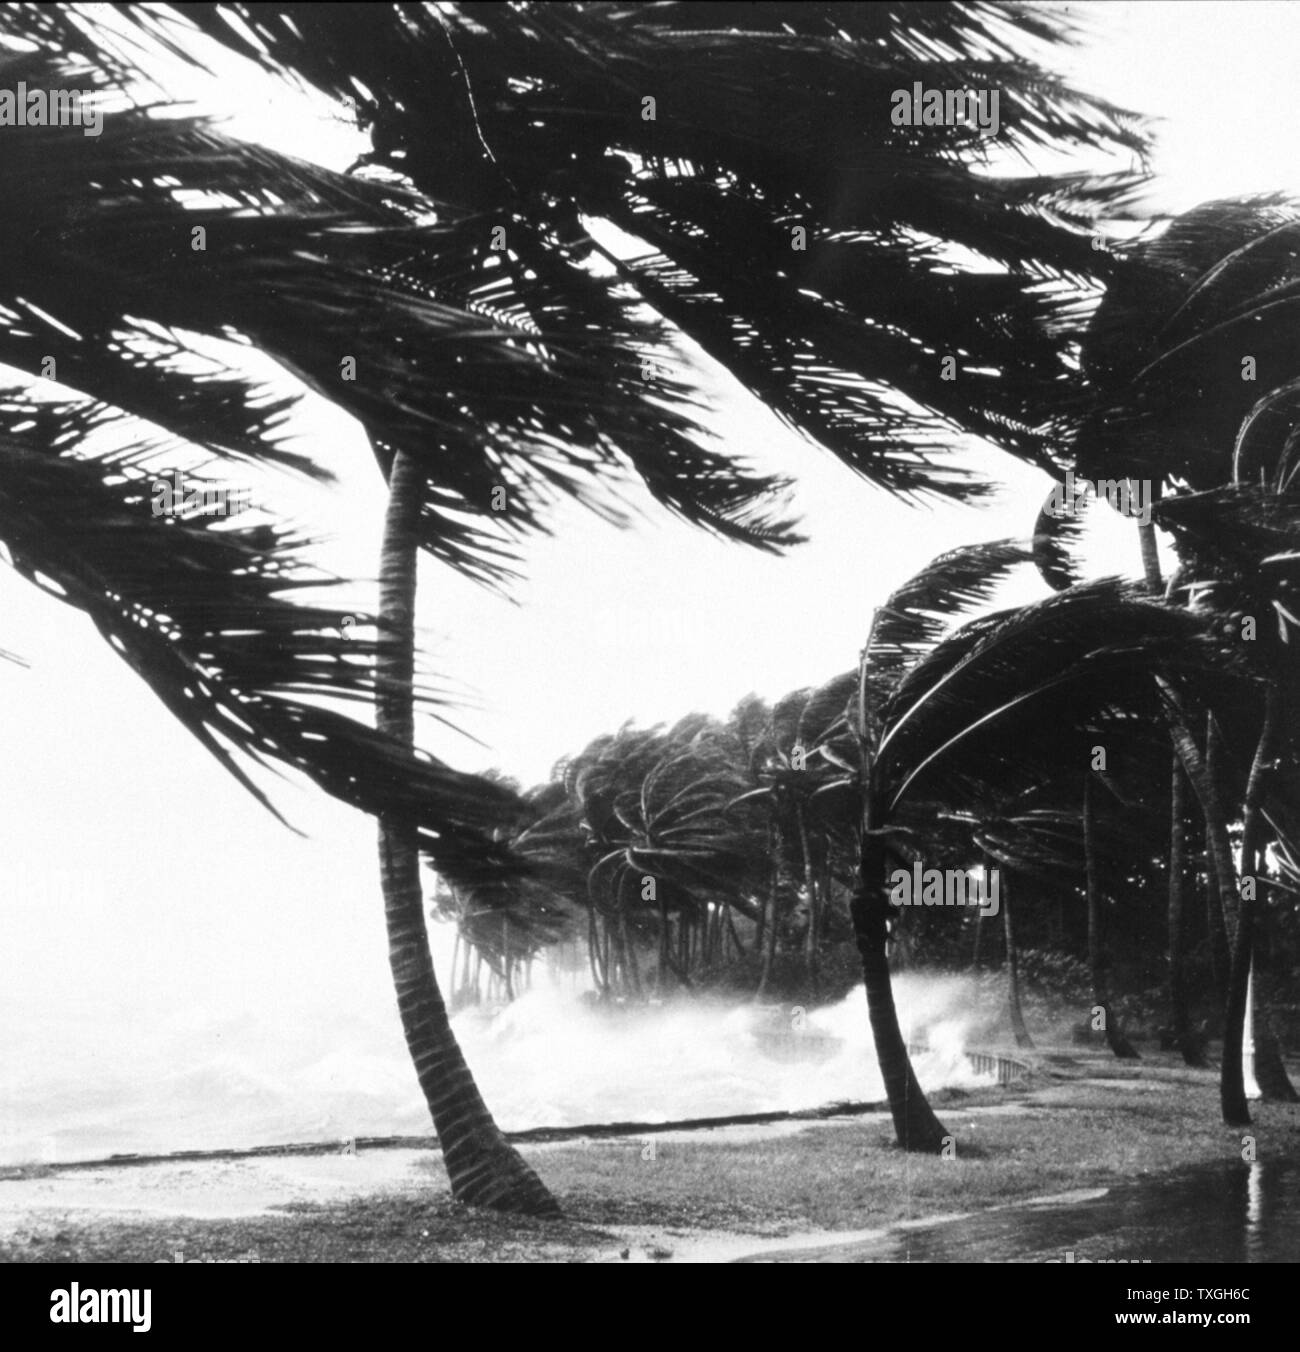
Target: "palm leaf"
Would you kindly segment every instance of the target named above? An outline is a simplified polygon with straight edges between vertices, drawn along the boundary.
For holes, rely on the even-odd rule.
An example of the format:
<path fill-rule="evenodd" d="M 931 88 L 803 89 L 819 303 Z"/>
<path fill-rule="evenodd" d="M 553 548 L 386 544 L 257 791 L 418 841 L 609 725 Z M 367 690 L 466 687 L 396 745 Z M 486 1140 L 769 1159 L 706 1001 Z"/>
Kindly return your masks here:
<path fill-rule="evenodd" d="M 1126 209 L 1141 174 L 998 177 L 980 170 L 989 148 L 966 127 L 894 127 L 889 116 L 893 92 L 914 82 L 1000 88 L 1007 103 L 1005 135 L 1014 146 L 1142 154 L 1146 135 L 1137 118 L 1073 89 L 1023 56 L 1025 39 L 1069 40 L 1057 15 L 981 3 L 877 7 L 803 3 L 714 11 L 709 5 L 412 6 L 190 5 L 182 13 L 128 4 L 119 13 L 174 55 L 196 60 L 187 24 L 281 75 L 354 103 L 374 145 L 366 159 L 473 215 L 508 212 L 511 251 L 500 259 L 525 297 L 535 280 L 565 291 L 571 313 L 596 315 L 624 281 L 791 424 L 891 491 L 969 497 L 979 489 L 949 456 L 954 429 L 974 433 L 1048 467 L 1055 447 L 1040 424 L 1042 402 L 1069 375 L 1069 344 L 1082 331 L 1075 282 L 1107 273 L 1112 263 L 1090 243 L 1100 218 Z M 90 14 L 58 26 L 19 5 L 9 23 L 93 60 L 99 45 Z M 634 258 L 606 252 L 588 227 L 595 220 L 620 226 L 644 246 Z M 600 256 L 614 269 L 598 299 L 588 264 Z M 959 379 L 944 379 L 943 357 L 956 361 Z M 806 249 L 791 249 L 794 228 L 806 231 Z"/>
<path fill-rule="evenodd" d="M 278 528 L 201 515 L 183 519 L 154 515 L 148 479 L 123 469 L 130 453 L 88 452 L 87 439 L 110 416 L 86 404 L 38 404 L 15 398 L 0 404 L 0 536 L 15 571 L 66 603 L 80 609 L 190 733 L 266 807 L 272 802 L 249 774 L 253 766 L 294 770 L 343 801 L 374 814 L 399 810 L 417 822 L 423 854 L 446 878 L 469 881 L 516 868 L 492 838 L 495 826 L 519 808 L 509 790 L 396 746 L 344 710 L 350 702 L 374 703 L 374 659 L 389 639 L 345 638 L 338 630 L 339 610 L 296 601 L 294 593 L 326 582 L 306 565 L 302 552 L 310 542 Z"/>

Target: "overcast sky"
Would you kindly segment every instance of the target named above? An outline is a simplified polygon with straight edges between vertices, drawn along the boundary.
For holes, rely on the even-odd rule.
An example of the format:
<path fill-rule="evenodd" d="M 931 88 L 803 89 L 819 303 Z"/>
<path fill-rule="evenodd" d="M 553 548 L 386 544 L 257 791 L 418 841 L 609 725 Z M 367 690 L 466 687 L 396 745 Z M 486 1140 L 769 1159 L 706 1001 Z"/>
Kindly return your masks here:
<path fill-rule="evenodd" d="M 308 789 L 286 785 L 277 799 L 308 838 L 292 836 L 245 795 L 178 726 L 81 617 L 7 573 L 0 574 L 0 646 L 25 655 L 28 671 L 0 662 L 0 822 L 0 1013 L 83 1010 L 89 1036 L 123 1036 L 111 1013 L 124 994 L 150 1007 L 257 1008 L 271 1014 L 277 1000 L 387 1001 L 388 993 L 372 824 Z M 721 398 L 713 422 L 729 448 L 798 478 L 796 505 L 812 541 L 780 560 L 713 541 L 649 505 L 638 529 L 620 532 L 571 507 L 555 513 L 553 537 L 530 544 L 511 604 L 430 565 L 423 570 L 419 605 L 430 668 L 454 679 L 467 702 L 457 720 L 486 746 L 445 735 L 428 738 L 430 748 L 466 769 L 495 765 L 532 783 L 559 757 L 630 718 L 646 724 L 703 709 L 723 714 L 750 689 L 772 697 L 852 666 L 874 604 L 938 552 L 961 543 L 1027 533 L 1048 486 L 1045 476 L 989 451 L 971 461 L 1004 485 L 998 504 L 982 510 L 910 509 L 865 485 L 828 455 L 803 443 L 742 394 L 712 377 Z M 1300 186 L 1294 143 L 1300 112 L 1294 53 L 1300 49 L 1300 5 L 1230 2 L 1066 5 L 1095 24 L 1095 44 L 1070 58 L 1064 72 L 1085 88 L 1161 118 L 1155 205 L 1177 210 L 1226 194 Z M 352 572 L 374 572 L 383 492 L 357 428 L 316 408 L 302 432 L 344 477 L 336 493 L 303 500 L 301 510 L 339 534 L 329 559 Z M 239 107 L 238 133 L 275 136 L 276 147 L 344 167 L 356 143 L 346 126 L 231 66 L 217 84 L 192 80 L 202 105 Z M 1137 571 L 1135 534 L 1115 521 L 1109 571 Z M 18 1056 L 14 1020 L 4 1015 L 0 1057 Z M 41 1054 L 26 1022 L 25 1055 Z"/>

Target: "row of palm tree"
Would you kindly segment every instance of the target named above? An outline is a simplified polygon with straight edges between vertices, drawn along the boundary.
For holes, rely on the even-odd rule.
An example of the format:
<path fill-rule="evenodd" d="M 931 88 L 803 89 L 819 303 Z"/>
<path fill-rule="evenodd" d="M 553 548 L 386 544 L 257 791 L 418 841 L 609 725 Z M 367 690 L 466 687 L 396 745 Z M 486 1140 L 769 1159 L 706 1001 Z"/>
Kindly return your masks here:
<path fill-rule="evenodd" d="M 692 374 L 668 355 L 669 377 L 643 381 L 643 357 L 690 337 L 789 423 L 891 493 L 972 499 L 985 489 L 945 452 L 965 432 L 1047 469 L 1147 471 L 1167 494 L 1158 519 L 1179 537 L 1196 603 L 1083 582 L 1021 614 L 970 625 L 926 651 L 878 616 L 825 790 L 858 817 L 857 883 L 850 908 L 883 1072 L 903 1145 L 936 1150 L 938 1128 L 907 1063 L 889 985 L 884 869 L 924 827 L 932 794 L 979 820 L 985 838 L 1033 813 L 1079 810 L 1099 792 L 1079 755 L 1105 735 L 1138 747 L 1163 727 L 1200 807 L 1231 947 L 1227 1003 L 1238 1016 L 1258 903 L 1236 895 L 1229 834 L 1241 808 L 1247 864 L 1289 877 L 1284 665 L 1246 657 L 1213 628 L 1205 597 L 1231 594 L 1219 528 L 1258 505 L 1257 468 L 1274 472 L 1274 534 L 1286 536 L 1290 287 L 1285 203 L 1213 205 L 1139 251 L 1093 249 L 1097 229 L 1129 211 L 1143 171 L 1014 176 L 989 172 L 991 149 L 967 128 L 893 128 L 886 113 L 894 87 L 997 84 L 1012 107 L 1011 148 L 1142 154 L 1146 133 L 1135 118 L 1070 88 L 1022 56 L 1025 39 L 1068 39 L 1059 14 L 974 0 L 942 5 L 232 5 L 12 6 L 0 18 L 4 77 L 132 92 L 152 49 L 201 64 L 204 38 L 355 107 L 373 147 L 346 176 L 267 152 L 139 99 L 105 117 L 103 136 L 27 127 L 0 146 L 10 191 L 0 213 L 0 361 L 29 377 L 55 377 L 59 398 L 16 392 L 4 405 L 0 536 L 23 572 L 84 609 L 187 726 L 237 774 L 243 758 L 290 765 L 377 818 L 390 953 L 403 1025 L 458 1198 L 549 1214 L 555 1201 L 498 1132 L 456 1045 L 428 952 L 420 859 L 465 895 L 506 894 L 529 867 L 507 844 L 522 804 L 500 784 L 459 774 L 415 750 L 415 574 L 419 551 L 491 584 L 506 580 L 515 546 L 562 493 L 612 515 L 628 467 L 671 510 L 730 539 L 773 550 L 796 542 L 775 483 L 705 446 L 692 415 Z M 151 517 L 144 484 L 181 450 L 314 472 L 278 445 L 293 400 L 242 371 L 237 345 L 252 345 L 363 426 L 389 488 L 373 643 L 340 645 L 330 613 L 292 599 L 308 581 L 297 540 L 275 527 Z M 601 886 L 626 899 L 639 862 L 661 865 L 679 913 L 702 879 L 692 844 L 725 786 L 692 801 L 668 767 L 622 823 L 644 843 L 607 838 Z M 759 792 L 800 841 L 809 893 L 817 894 L 804 783 L 778 744 Z M 1240 355 L 1255 355 L 1273 402 L 1219 390 Z M 635 985 L 635 946 L 603 915 L 602 961 Z M 1258 552 L 1267 618 L 1287 614 L 1285 566 Z M 1034 551 L 1058 580 L 1069 572 L 1068 530 L 1045 525 Z M 195 367 L 195 335 L 226 342 L 226 359 Z M 779 867 L 771 866 L 763 943 L 774 943 Z M 344 696 L 375 701 L 375 729 L 337 707 Z M 945 583 L 938 616 L 958 611 L 966 583 Z M 73 497 L 76 523 L 36 530 Z M 814 897 L 809 951 L 815 961 L 824 897 Z M 1033 736 L 998 740 L 1013 715 Z M 608 792 L 594 772 L 585 786 L 595 807 Z M 1107 288 L 1090 335 L 1088 301 Z M 608 226 L 636 245 L 612 248 Z"/>
<path fill-rule="evenodd" d="M 549 781 L 522 795 L 527 808 L 504 839 L 512 854 L 533 864 L 532 873 L 490 888 L 446 888 L 436 910 L 441 917 L 455 919 L 461 941 L 481 955 L 491 972 L 508 972 L 549 945 L 583 939 L 595 989 L 603 998 L 660 997 L 670 990 L 689 989 L 738 963 L 758 970 L 758 994 L 767 990 L 781 937 L 815 991 L 818 955 L 838 872 L 842 883 L 851 860 L 851 814 L 818 791 L 847 776 L 826 757 L 834 742 L 824 716 L 838 712 L 840 735 L 851 752 L 841 715 L 851 673 L 819 691 L 797 691 L 770 707 L 756 696 L 746 697 L 726 720 L 692 714 L 669 729 L 624 727 L 559 762 Z"/>
<path fill-rule="evenodd" d="M 539 808 L 510 841 L 517 853 L 533 850 L 537 873 L 522 896 L 506 887 L 495 903 L 514 917 L 544 897 L 551 916 L 571 915 L 573 933 L 585 912 L 596 989 L 639 996 L 638 947 L 659 950 L 654 989 L 690 984 L 681 955 L 726 961 L 706 937 L 722 919 L 744 953 L 734 922 L 763 959 L 760 994 L 767 983 L 779 925 L 795 907 L 778 905 L 782 880 L 803 871 L 804 937 L 819 898 L 847 902 L 865 964 L 923 921 L 917 913 L 889 913 L 884 879 L 896 864 L 967 868 L 982 860 L 1001 872 L 1011 1023 L 1021 1045 L 1029 1043 L 1018 991 L 1012 913 L 1033 921 L 1035 906 L 1070 898 L 1084 914 L 1093 1015 L 1117 1056 L 1137 1055 L 1117 1019 L 1109 975 L 1111 953 L 1167 926 L 1170 1026 L 1189 1063 L 1203 1057 L 1191 1028 L 1183 904 L 1189 874 L 1205 882 L 1210 963 L 1221 935 L 1233 934 L 1232 956 L 1242 962 L 1242 915 L 1264 887 L 1276 894 L 1272 923 L 1289 920 L 1291 838 L 1283 825 L 1281 684 L 1260 674 L 1266 648 L 1244 648 L 1236 636 L 1240 611 L 1188 607 L 1121 580 L 1080 581 L 1043 600 L 952 628 L 943 621 L 991 596 L 1002 578 L 1033 561 L 1033 547 L 1006 541 L 949 552 L 896 592 L 877 612 L 859 672 L 784 698 L 769 710 L 752 695 L 725 722 L 696 715 L 666 731 L 625 728 L 561 764 L 551 782 L 527 795 Z M 935 1129 L 903 1055 L 885 969 L 876 985 L 878 1054 L 899 1066 L 894 1101 L 912 1105 L 898 1131 L 909 1138 Z M 1230 971 L 1220 966 L 1217 995 L 1225 1001 L 1224 1113 L 1230 1122 L 1242 1119 L 1240 1026 Z M 1195 528 L 1170 528 L 1214 559 L 1231 560 L 1250 547 L 1217 508 Z M 1190 707 L 1208 728 L 1228 728 L 1249 756 L 1220 745 L 1214 783 L 1206 787 L 1200 742 L 1186 729 Z M 852 839 L 852 806 L 866 785 L 858 890 L 847 898 L 843 872 L 830 865 Z M 1298 552 L 1291 522 L 1259 544 L 1277 564 Z M 1260 510 L 1259 493 L 1241 488 L 1215 497 L 1234 514 Z M 1189 822 L 1184 778 L 1201 781 L 1199 822 Z M 1172 522 L 1192 499 L 1170 498 L 1161 513 Z M 1034 883 L 1020 895 L 1012 909 L 1010 879 Z M 1239 821 L 1243 842 L 1235 857 L 1227 839 Z M 1226 602 L 1266 610 L 1259 597 Z M 490 897 L 474 906 L 480 916 L 494 911 Z M 1278 795 L 1264 808 L 1266 780 Z M 550 872 L 563 882 L 547 893 Z"/>

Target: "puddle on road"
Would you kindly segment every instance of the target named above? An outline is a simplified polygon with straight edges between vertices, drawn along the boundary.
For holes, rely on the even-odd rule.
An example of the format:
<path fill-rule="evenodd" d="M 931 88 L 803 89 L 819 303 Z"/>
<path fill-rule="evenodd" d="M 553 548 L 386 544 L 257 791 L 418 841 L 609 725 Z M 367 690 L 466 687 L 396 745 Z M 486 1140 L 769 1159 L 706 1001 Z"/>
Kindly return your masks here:
<path fill-rule="evenodd" d="M 736 1261 L 871 1262 L 1197 1262 L 1220 1263 L 1293 1262 L 1300 1258 L 1300 1164 L 1227 1162 L 1221 1165 L 1199 1166 L 1116 1186 L 1101 1193 L 1075 1194 L 1001 1207 L 938 1224 L 917 1223 L 893 1229 L 884 1236 L 804 1250 L 771 1246 Z"/>

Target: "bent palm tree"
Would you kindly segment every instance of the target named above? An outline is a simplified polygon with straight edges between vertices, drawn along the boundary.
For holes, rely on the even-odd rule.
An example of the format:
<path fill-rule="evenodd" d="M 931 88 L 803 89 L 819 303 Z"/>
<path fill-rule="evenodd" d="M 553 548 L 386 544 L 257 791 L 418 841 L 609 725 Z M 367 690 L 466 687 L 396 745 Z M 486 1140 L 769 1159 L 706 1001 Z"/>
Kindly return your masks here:
<path fill-rule="evenodd" d="M 1075 586 L 1050 599 L 967 624 L 910 667 L 880 707 L 868 781 L 868 814 L 860 895 L 881 891 L 883 854 L 890 839 L 922 833 L 941 811 L 983 814 L 989 800 L 1049 791 L 1076 767 L 1087 766 L 1096 744 L 1138 749 L 1142 769 L 1150 766 L 1160 745 L 1149 729 L 1159 727 L 1159 707 L 1151 676 L 1168 667 L 1186 676 L 1202 671 L 1221 672 L 1224 659 L 1203 618 L 1139 595 L 1115 581 Z M 865 939 L 881 944 L 879 930 Z"/>
<path fill-rule="evenodd" d="M 387 811 L 379 816 L 379 855 L 391 970 L 407 1046 L 431 1114 L 455 1197 L 470 1204 L 541 1216 L 560 1214 L 558 1204 L 519 1154 L 505 1139 L 483 1100 L 454 1035 L 434 971 L 425 923 L 416 820 L 399 811 Z M 402 746 L 414 746 L 414 630 L 418 525 L 423 485 L 414 459 L 399 451 L 390 470 L 389 499 L 380 564 L 379 624 L 399 639 L 380 654 L 376 672 L 377 731 Z"/>
<path fill-rule="evenodd" d="M 933 1112 L 916 1079 L 898 1020 L 891 984 L 887 952 L 889 914 L 884 887 L 889 858 L 887 840 L 893 806 L 885 797 L 880 777 L 886 728 L 884 711 L 920 655 L 942 634 L 951 616 L 989 597 L 1000 579 L 1028 557 L 1023 548 L 1004 542 L 954 551 L 942 556 L 896 592 L 875 614 L 860 663 L 854 722 L 861 754 L 860 860 L 849 909 L 862 965 L 878 1063 L 887 1090 L 898 1143 L 908 1150 L 938 1153 L 948 1134 Z"/>
<path fill-rule="evenodd" d="M 492 834 L 512 795 L 411 753 L 413 634 L 406 598 L 414 566 L 410 533 L 464 571 L 491 577 L 503 566 L 493 539 L 458 518 L 465 508 L 487 511 L 493 484 L 508 483 L 517 531 L 535 525 L 549 485 L 587 497 L 580 475 L 613 465 L 619 453 L 659 478 L 654 490 L 718 531 L 771 547 L 789 536 L 751 508 L 774 482 L 749 481 L 693 445 L 685 418 L 647 404 L 628 374 L 634 359 L 629 327 L 552 347 L 510 315 L 511 297 L 497 284 L 490 293 L 500 318 L 463 285 L 465 251 L 480 247 L 473 225 L 428 223 L 429 205 L 405 192 L 361 183 L 224 139 L 193 120 L 160 120 L 129 112 L 108 117 L 92 153 L 76 129 L 40 128 L 4 141 L 5 168 L 16 193 L 0 216 L 6 239 L 0 284 L 13 303 L 0 323 L 0 358 L 34 374 L 57 374 L 84 396 L 80 404 L 46 405 L 40 418 L 16 406 L 10 430 L 17 447 L 37 443 L 78 454 L 90 426 L 147 419 L 146 442 L 104 472 L 125 472 L 132 503 L 145 510 L 144 475 L 178 444 L 200 447 L 212 458 L 246 458 L 310 470 L 310 464 L 279 449 L 275 436 L 290 402 L 210 357 L 206 379 L 176 360 L 191 349 L 182 330 L 224 338 L 238 331 L 361 419 L 390 478 L 407 456 L 384 560 L 384 607 L 375 644 L 345 643 L 347 655 L 378 661 L 375 676 L 358 676 L 335 639 L 305 690 L 320 699 L 340 693 L 367 691 L 382 702 L 377 734 L 328 716 L 267 703 L 273 731 L 241 732 L 235 746 L 289 761 L 383 820 L 389 919 L 403 1017 L 426 1091 L 437 1068 L 460 1058 L 433 981 L 423 924 L 412 921 L 417 848 L 448 880 L 471 883 L 510 865 Z M 201 593 L 194 568 L 177 570 L 144 599 L 132 573 L 102 590 L 134 613 L 145 604 L 159 633 L 220 599 L 219 563 L 229 571 L 232 603 L 247 610 L 240 571 L 288 587 L 306 585 L 263 546 L 264 562 L 239 545 L 239 533 L 215 529 Z M 293 608 L 272 637 L 255 611 L 247 629 L 273 650 L 259 657 L 247 633 L 239 650 L 242 700 L 282 676 L 274 651 L 310 652 L 299 631 L 334 628 L 338 613 Z M 507 1206 L 542 1206 L 537 1189 L 514 1187 L 521 1168 L 510 1157 L 495 1183 L 456 1145 L 448 1159 L 455 1195 Z M 209 706 L 172 695 L 158 673 L 157 638 L 126 632 L 121 648 L 183 719 L 233 769 L 236 764 L 205 727 Z M 484 1114 L 466 1072 L 430 1105 L 443 1135 L 468 1132 L 481 1146 Z M 150 515 L 138 524 L 141 541 L 185 543 L 175 521 Z M 220 676 L 219 655 L 202 646 L 188 658 L 204 686 Z M 42 557 L 26 523 L 11 516 L 0 528 Z M 209 256 L 186 254 L 196 222 L 214 238 Z M 703 484 L 685 503 L 664 463 Z M 367 746 L 355 765 L 339 764 L 339 742 Z M 223 733 L 244 711 L 227 701 L 218 708 Z M 341 353 L 368 377 L 338 380 Z M 36 56 L 16 63 L 37 78 L 52 73 Z M 59 579 L 68 569 L 53 562 L 30 572 Z"/>

